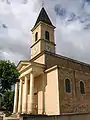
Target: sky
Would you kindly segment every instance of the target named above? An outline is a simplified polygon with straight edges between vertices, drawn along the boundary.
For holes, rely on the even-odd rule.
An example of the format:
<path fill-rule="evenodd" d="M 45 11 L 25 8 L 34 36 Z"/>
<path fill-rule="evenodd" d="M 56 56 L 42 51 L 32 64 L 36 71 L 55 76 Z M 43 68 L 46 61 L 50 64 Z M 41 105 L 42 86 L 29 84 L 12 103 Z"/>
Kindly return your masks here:
<path fill-rule="evenodd" d="M 56 53 L 71 58 L 88 63 L 90 64 L 90 0 L 44 0 L 44 6 L 53 24 L 56 26 L 55 33 Z M 30 49 L 32 37 L 31 29 L 32 29 L 35 23 L 39 13 L 42 7 L 43 0 L 0 0 L 0 59 L 3 59 L 10 60 L 16 64 L 21 60 L 25 60 L 30 59 Z"/>

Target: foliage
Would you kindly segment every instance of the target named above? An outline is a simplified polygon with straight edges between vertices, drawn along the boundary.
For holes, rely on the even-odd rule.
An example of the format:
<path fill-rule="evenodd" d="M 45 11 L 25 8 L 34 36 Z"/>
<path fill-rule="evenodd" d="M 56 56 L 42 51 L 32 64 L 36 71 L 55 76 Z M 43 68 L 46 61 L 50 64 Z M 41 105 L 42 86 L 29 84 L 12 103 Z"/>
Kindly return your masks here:
<path fill-rule="evenodd" d="M 7 90 L 11 90 L 12 85 L 15 83 L 17 78 L 18 78 L 19 74 L 18 70 L 16 68 L 15 64 L 10 62 L 11 61 L 0 60 L 0 92 L 3 93 L 5 89 Z"/>
<path fill-rule="evenodd" d="M 0 94 L 2 94 L 1 101 L 1 108 L 3 108 L 7 110 L 6 112 L 10 114 L 10 111 L 11 113 L 13 109 L 14 95 L 14 89 L 13 91 L 12 87 L 15 83 L 17 78 L 19 77 L 19 73 L 17 69 L 16 68 L 15 64 L 10 62 L 11 61 L 0 60 Z"/>
<path fill-rule="evenodd" d="M 14 95 L 14 91 L 6 90 L 5 91 L 3 94 L 1 104 L 2 108 L 6 109 L 8 111 L 13 111 L 13 107 Z"/>

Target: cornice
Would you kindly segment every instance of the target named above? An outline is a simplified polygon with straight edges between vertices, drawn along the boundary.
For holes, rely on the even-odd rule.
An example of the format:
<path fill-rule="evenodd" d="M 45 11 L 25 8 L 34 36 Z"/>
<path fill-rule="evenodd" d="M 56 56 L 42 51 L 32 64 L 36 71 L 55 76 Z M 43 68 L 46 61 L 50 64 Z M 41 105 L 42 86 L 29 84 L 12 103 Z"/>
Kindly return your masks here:
<path fill-rule="evenodd" d="M 36 41 L 30 48 L 31 48 L 35 45 L 40 41 L 48 42 L 49 43 L 55 46 L 57 45 L 55 43 L 45 39 L 40 39 Z"/>
<path fill-rule="evenodd" d="M 36 26 L 31 29 L 32 33 L 40 24 L 42 24 L 46 25 L 54 29 L 57 27 L 49 25 L 48 24 L 41 21 L 36 25 Z"/>

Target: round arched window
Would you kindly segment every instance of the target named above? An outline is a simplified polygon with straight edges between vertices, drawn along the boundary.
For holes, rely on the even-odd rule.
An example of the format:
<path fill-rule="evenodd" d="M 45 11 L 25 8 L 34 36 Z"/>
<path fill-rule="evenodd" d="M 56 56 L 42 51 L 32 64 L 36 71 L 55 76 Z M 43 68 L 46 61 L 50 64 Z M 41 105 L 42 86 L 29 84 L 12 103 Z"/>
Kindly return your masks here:
<path fill-rule="evenodd" d="M 70 93 L 71 92 L 71 88 L 70 81 L 69 79 L 65 79 L 65 84 L 66 92 Z"/>
<path fill-rule="evenodd" d="M 80 92 L 81 94 L 85 94 L 85 91 L 84 84 L 81 80 L 80 83 Z"/>
<path fill-rule="evenodd" d="M 35 35 L 35 41 L 39 40 L 38 39 L 38 32 L 36 32 Z"/>
<path fill-rule="evenodd" d="M 51 39 L 49 37 L 49 32 L 47 31 L 45 31 L 45 39 L 47 40 Z"/>

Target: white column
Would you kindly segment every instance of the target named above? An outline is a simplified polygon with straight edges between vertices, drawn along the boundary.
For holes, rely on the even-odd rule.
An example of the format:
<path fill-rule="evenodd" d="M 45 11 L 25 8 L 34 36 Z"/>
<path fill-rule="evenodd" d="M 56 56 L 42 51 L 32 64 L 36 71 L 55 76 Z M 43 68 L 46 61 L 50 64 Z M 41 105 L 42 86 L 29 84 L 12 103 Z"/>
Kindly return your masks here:
<path fill-rule="evenodd" d="M 22 92 L 23 82 L 20 78 L 20 82 L 19 91 L 19 96 L 18 109 L 18 113 L 21 113 L 22 111 Z"/>
<path fill-rule="evenodd" d="M 14 100 L 14 104 L 13 113 L 17 113 L 18 107 L 18 89 L 19 85 L 17 81 L 15 85 L 15 89 Z"/>
<path fill-rule="evenodd" d="M 29 110 L 31 114 L 33 111 L 33 101 L 34 89 L 34 76 L 32 72 L 30 74 L 30 110 Z"/>
<path fill-rule="evenodd" d="M 28 80 L 26 75 L 25 78 L 25 88 L 24 99 L 23 97 L 24 100 L 23 105 L 24 103 L 24 108 L 22 112 L 25 113 L 27 113 L 27 100 L 28 88 Z"/>

